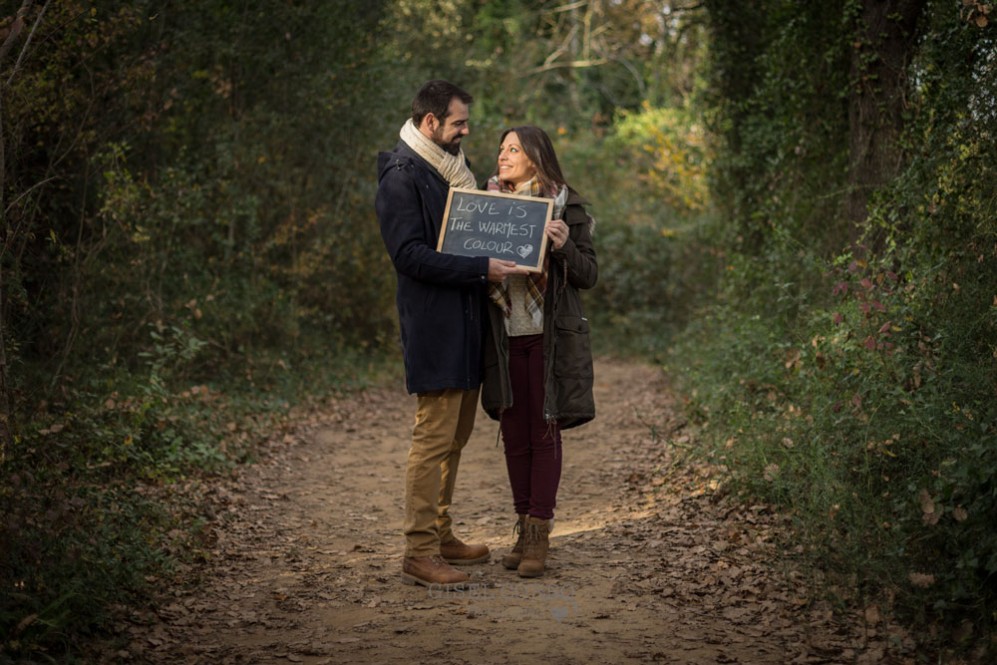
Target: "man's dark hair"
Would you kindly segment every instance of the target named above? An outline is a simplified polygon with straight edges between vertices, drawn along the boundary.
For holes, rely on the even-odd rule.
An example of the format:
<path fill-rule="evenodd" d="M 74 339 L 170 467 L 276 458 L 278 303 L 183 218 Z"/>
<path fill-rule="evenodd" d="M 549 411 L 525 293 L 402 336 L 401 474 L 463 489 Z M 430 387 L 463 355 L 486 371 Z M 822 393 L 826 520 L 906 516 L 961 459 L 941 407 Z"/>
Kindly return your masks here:
<path fill-rule="evenodd" d="M 473 101 L 473 97 L 461 88 L 445 80 L 431 80 L 424 84 L 417 93 L 412 103 L 412 120 L 417 127 L 426 115 L 431 113 L 442 122 L 447 117 L 451 100 L 456 97 L 469 106 Z"/>

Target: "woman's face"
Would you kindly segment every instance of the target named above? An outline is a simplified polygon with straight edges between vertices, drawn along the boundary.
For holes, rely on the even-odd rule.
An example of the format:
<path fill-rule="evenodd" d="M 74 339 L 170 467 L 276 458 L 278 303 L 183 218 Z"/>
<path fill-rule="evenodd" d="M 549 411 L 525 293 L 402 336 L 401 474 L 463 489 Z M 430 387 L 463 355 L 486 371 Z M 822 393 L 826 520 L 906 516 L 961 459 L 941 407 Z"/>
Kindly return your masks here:
<path fill-rule="evenodd" d="M 536 168 L 523 150 L 516 132 L 509 132 L 504 138 L 500 147 L 497 162 L 499 179 L 515 186 L 524 183 L 536 175 Z"/>

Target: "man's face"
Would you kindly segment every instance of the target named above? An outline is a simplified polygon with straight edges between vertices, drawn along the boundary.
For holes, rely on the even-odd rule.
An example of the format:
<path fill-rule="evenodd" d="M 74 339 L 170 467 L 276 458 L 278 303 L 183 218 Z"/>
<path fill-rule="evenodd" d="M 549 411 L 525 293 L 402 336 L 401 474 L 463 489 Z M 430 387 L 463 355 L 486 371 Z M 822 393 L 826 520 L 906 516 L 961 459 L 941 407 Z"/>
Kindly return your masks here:
<path fill-rule="evenodd" d="M 468 119 L 469 115 L 468 106 L 455 97 L 451 101 L 448 108 L 448 114 L 442 123 L 438 123 L 432 134 L 432 140 L 450 154 L 457 155 L 460 150 L 460 143 L 462 138 L 469 133 Z"/>

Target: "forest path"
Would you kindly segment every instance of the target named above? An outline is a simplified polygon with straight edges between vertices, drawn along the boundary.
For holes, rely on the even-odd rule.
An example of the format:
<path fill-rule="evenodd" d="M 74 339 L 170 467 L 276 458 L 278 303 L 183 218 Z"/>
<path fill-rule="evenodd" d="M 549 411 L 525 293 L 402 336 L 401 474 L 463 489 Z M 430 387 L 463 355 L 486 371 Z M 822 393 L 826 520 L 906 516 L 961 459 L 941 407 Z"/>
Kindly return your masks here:
<path fill-rule="evenodd" d="M 828 608 L 801 595 L 806 587 L 776 543 L 786 520 L 761 506 L 742 506 L 717 491 L 718 471 L 680 458 L 689 437 L 672 410 L 673 399 L 660 371 L 647 365 L 602 358 L 596 361 L 597 420 L 564 434 L 564 468 L 548 573 L 540 579 L 523 580 L 497 563 L 512 542 L 513 513 L 497 426 L 481 412 L 462 461 L 453 509 L 456 533 L 466 541 L 486 542 L 493 550 L 491 563 L 467 567 L 473 583 L 469 592 L 445 593 L 401 584 L 403 477 L 415 400 L 398 387 L 369 390 L 336 403 L 299 438 L 211 490 L 219 507 L 207 563 L 191 571 L 200 581 L 187 589 L 169 590 L 154 622 L 128 627 L 130 646 L 114 653 L 114 660 L 155 663 L 284 663 L 337 664 L 426 663 L 457 665 L 620 663 L 744 664 L 913 662 L 896 652 L 908 642 L 898 630 L 885 627 L 873 608 L 848 623 L 834 618 Z"/>

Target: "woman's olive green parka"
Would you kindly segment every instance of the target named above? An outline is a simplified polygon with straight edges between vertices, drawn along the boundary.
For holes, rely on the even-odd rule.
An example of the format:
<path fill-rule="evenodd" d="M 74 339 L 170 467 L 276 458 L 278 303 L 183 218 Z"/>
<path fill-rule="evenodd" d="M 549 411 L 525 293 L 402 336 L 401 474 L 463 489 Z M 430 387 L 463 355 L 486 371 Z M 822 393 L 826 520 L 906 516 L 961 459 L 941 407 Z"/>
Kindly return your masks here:
<path fill-rule="evenodd" d="M 544 419 L 549 422 L 557 422 L 562 430 L 588 423 L 595 415 L 593 392 L 593 366 L 588 321 L 583 311 L 579 290 L 592 288 L 596 284 L 598 271 L 596 255 L 592 237 L 594 222 L 583 207 L 588 202 L 570 188 L 563 218 L 569 229 L 569 238 L 561 248 L 551 251 L 544 305 L 544 334 L 545 386 Z M 500 420 L 502 411 L 512 406 L 512 393 L 509 375 L 509 350 L 503 313 L 495 304 L 490 304 L 483 349 L 484 354 L 482 396 L 482 407 L 492 419 Z"/>

